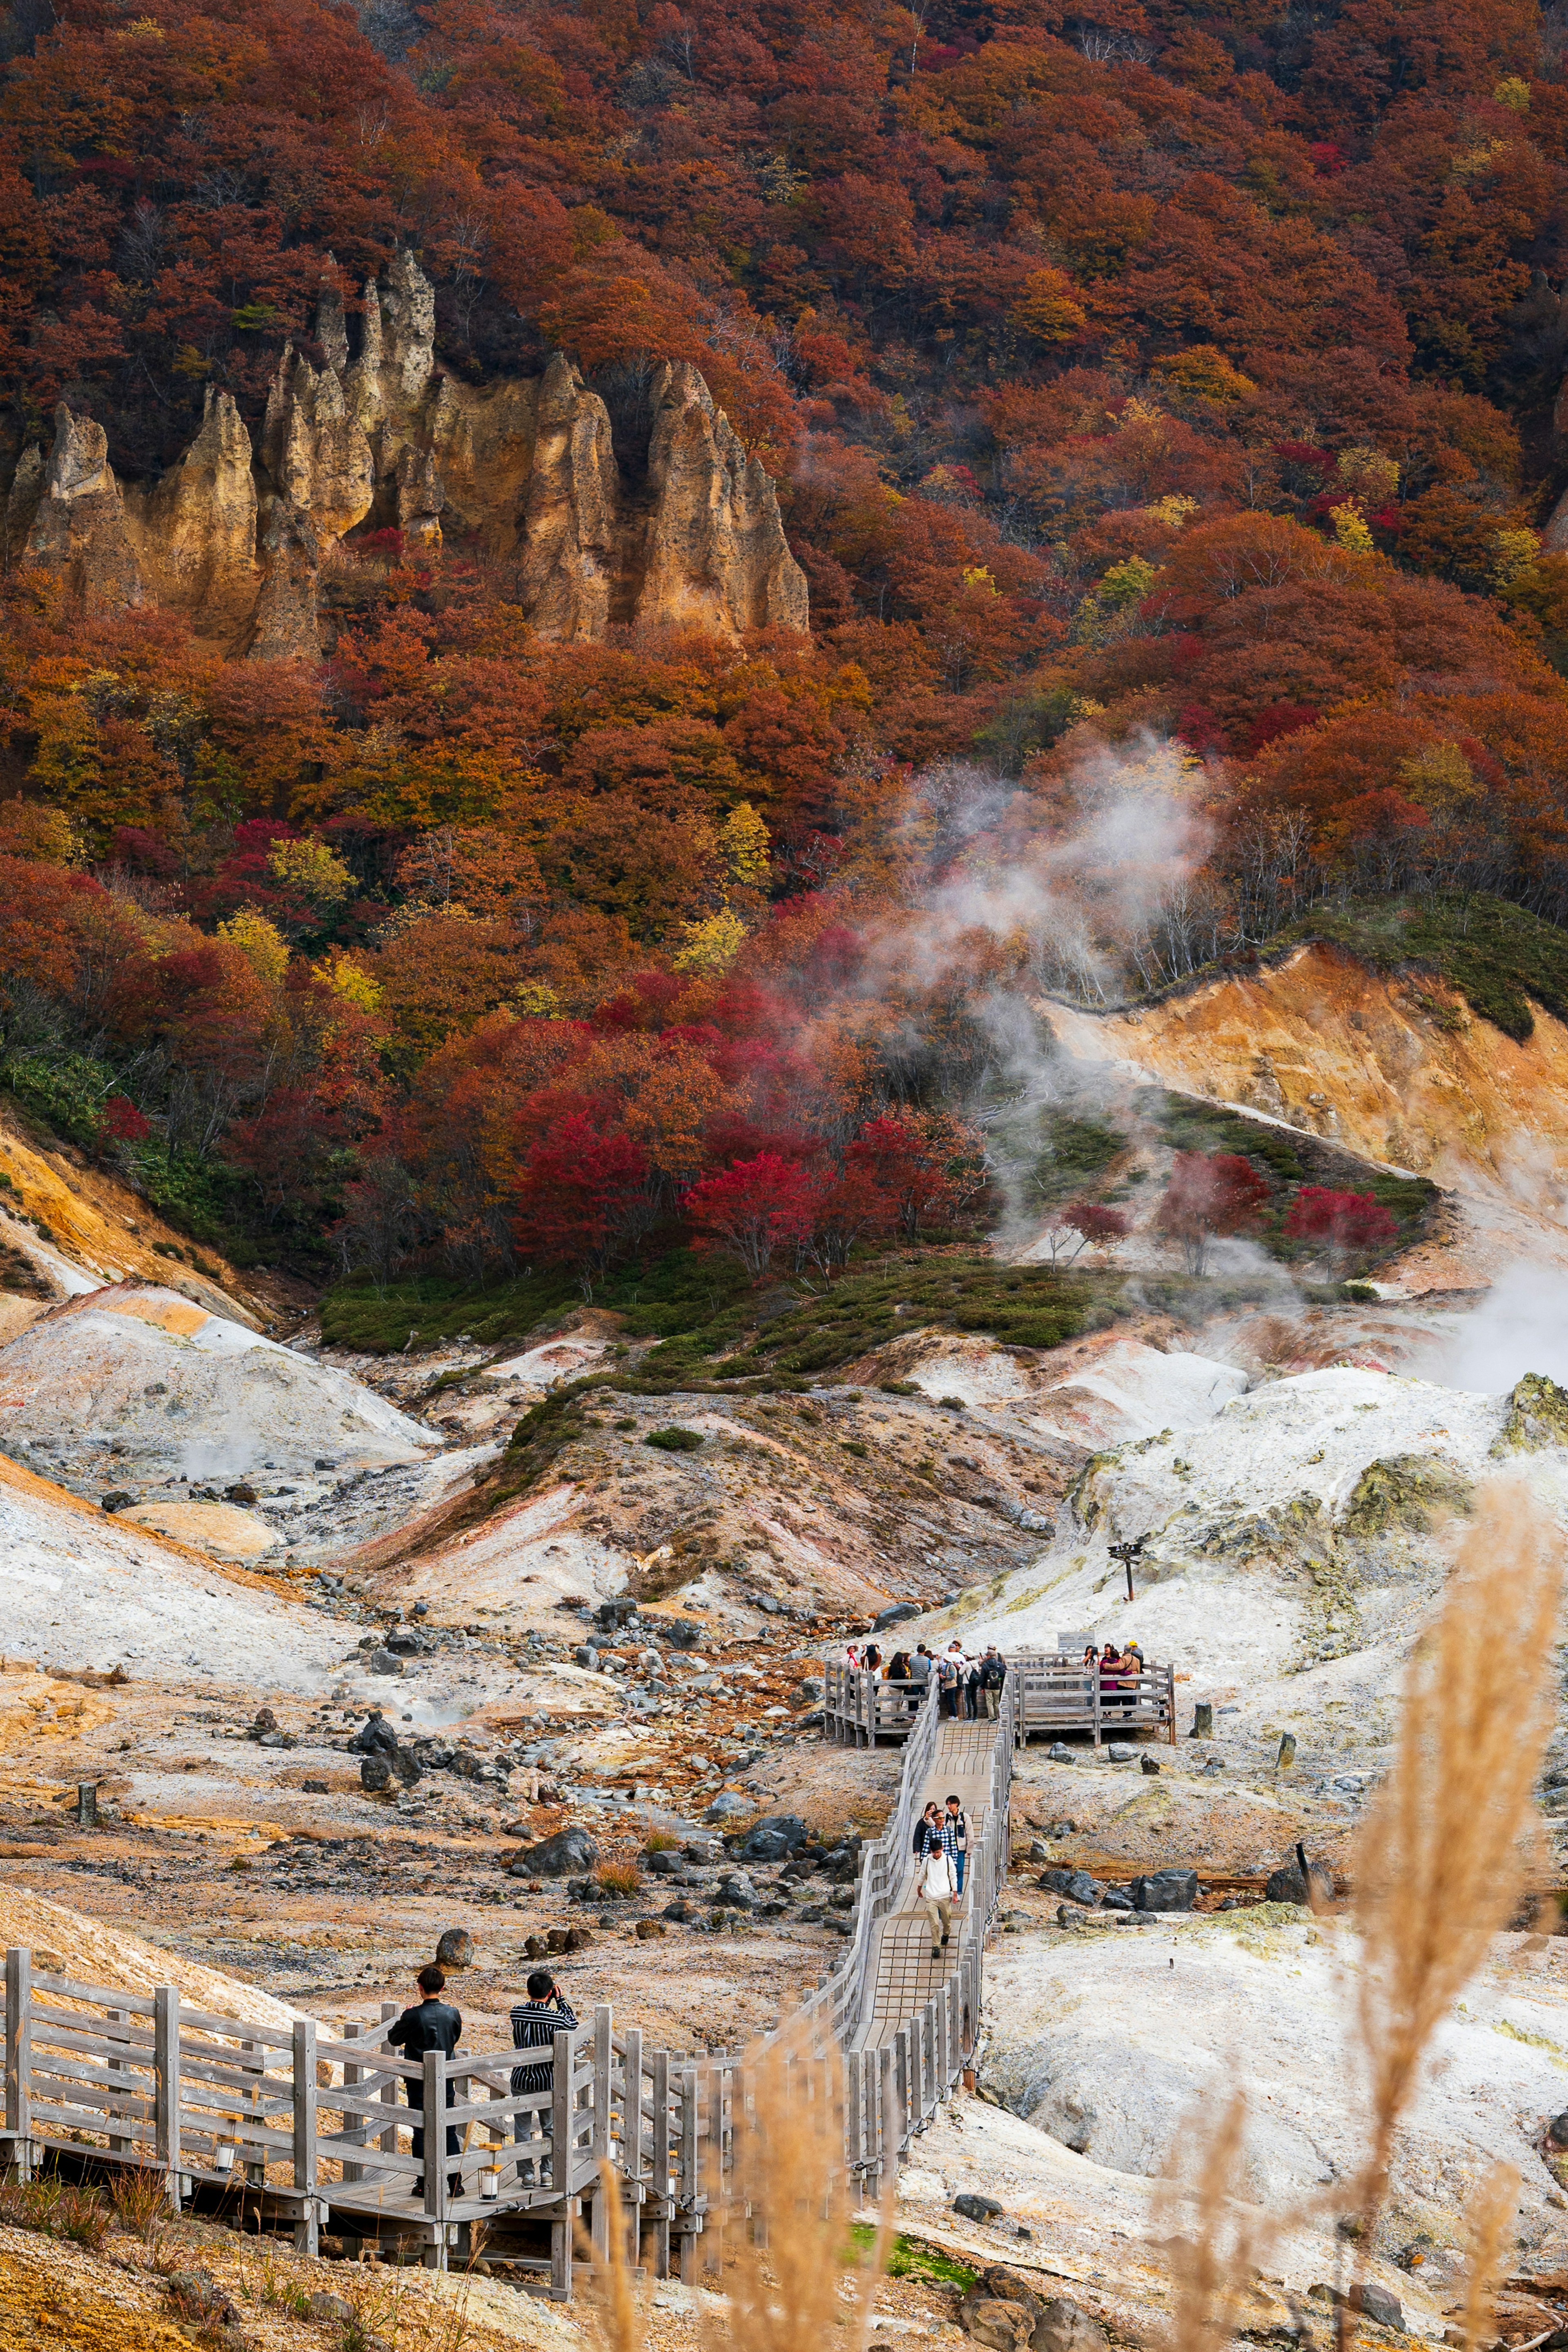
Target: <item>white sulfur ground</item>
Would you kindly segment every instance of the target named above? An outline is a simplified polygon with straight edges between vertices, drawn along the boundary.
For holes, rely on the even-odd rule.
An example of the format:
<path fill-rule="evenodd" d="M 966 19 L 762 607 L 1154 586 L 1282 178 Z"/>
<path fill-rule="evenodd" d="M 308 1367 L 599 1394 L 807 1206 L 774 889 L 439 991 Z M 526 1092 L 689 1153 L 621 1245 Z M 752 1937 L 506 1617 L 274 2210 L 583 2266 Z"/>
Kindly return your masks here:
<path fill-rule="evenodd" d="M 205 1569 L 148 1533 L 90 1509 L 8 1464 L 0 1464 L 0 1600 L 6 1653 L 71 1671 L 124 1666 L 134 1674 L 181 1681 L 199 1675 L 216 1685 L 316 1691 L 344 1653 L 343 1631 L 258 1587 L 226 1580 L 218 1568 Z"/>
<path fill-rule="evenodd" d="M 185 1481 L 254 1484 L 264 1490 L 279 1479 L 321 1478 L 315 1465 L 323 1460 L 341 1472 L 422 1461 L 439 1443 L 432 1433 L 363 1384 L 156 1286 L 127 1283 L 99 1289 L 52 1311 L 0 1349 L 0 1445 L 57 1481 L 90 1492 L 119 1485 L 140 1493 Z"/>
<path fill-rule="evenodd" d="M 1178 2148 L 1239 2089 L 1249 2108 L 1244 2193 L 1275 2213 L 1316 2205 L 1322 2221 L 1268 2264 L 1299 2291 L 1334 2273 L 1329 2235 L 1337 2193 L 1363 2156 L 1363 2074 L 1349 2027 L 1358 1956 L 1349 1927 L 1274 1907 L 1071 1937 L 1038 1932 L 997 1940 L 988 1957 L 983 2084 L 1008 2112 L 966 2104 L 943 2135 L 927 2136 L 901 2194 L 932 2203 L 969 2186 L 1000 2196 L 1014 2219 L 1058 2230 L 1104 2257 L 1107 2236 L 1143 2237 L 1150 2221 L 1149 2189 Z M 1419 2096 L 1400 2135 L 1385 2241 L 1392 2249 L 1425 2231 L 1435 2242 L 1426 2284 L 1436 2290 L 1457 2267 L 1465 2200 L 1481 2172 L 1500 2159 L 1520 2169 L 1519 2247 L 1532 2269 L 1562 2260 L 1568 2248 L 1563 2194 L 1539 2154 L 1545 2126 L 1564 2104 L 1568 2053 L 1568 1946 L 1560 1938 L 1499 1937 L 1492 1958 L 1436 2035 Z M 1390 2274 L 1410 2317 L 1435 2334 L 1438 2314 L 1411 2278 Z M 940 2180 L 921 2178 L 940 2158 Z"/>
<path fill-rule="evenodd" d="M 1152 1434 L 1121 1444 L 1089 1469 L 1076 1504 L 1062 1508 L 1055 1538 L 1032 1564 L 905 1631 L 930 1639 L 958 1627 L 967 1643 L 994 1640 L 1006 1653 L 1054 1648 L 1058 1632 L 1092 1630 L 1098 1640 L 1137 1638 L 1148 1658 L 1172 1662 L 1198 1693 L 1234 1685 L 1247 1705 L 1272 1717 L 1325 1685 L 1339 1688 L 1361 1669 L 1385 1684 L 1415 1631 L 1443 1568 L 1438 1537 L 1394 1531 L 1347 1546 L 1342 1519 L 1360 1479 L 1373 1463 L 1426 1464 L 1438 1475 L 1471 1482 L 1500 1469 L 1521 1471 L 1560 1512 L 1568 1505 L 1568 1455 L 1554 1450 L 1501 1460 L 1489 1452 L 1506 1420 L 1507 1400 L 1355 1368 L 1308 1372 L 1232 1396 L 1215 1412 L 1194 1415 L 1193 1358 L 1172 1357 L 1167 1423 Z M 1109 1556 L 1110 1541 L 1145 1539 L 1130 1604 L 1121 1566 Z M 1310 1566 L 1352 1560 L 1352 1574 L 1314 1582 Z"/>

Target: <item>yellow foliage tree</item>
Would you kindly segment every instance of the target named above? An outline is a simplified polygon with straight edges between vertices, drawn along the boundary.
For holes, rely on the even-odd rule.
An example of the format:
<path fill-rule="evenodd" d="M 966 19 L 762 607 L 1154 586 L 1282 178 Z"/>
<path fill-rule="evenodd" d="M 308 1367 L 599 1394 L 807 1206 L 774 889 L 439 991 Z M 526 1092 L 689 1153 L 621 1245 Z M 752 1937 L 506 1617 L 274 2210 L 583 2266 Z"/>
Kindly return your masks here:
<path fill-rule="evenodd" d="M 289 948 L 276 926 L 253 907 L 243 907 L 218 927 L 218 935 L 237 948 L 256 972 L 268 986 L 280 986 L 289 962 Z"/>
<path fill-rule="evenodd" d="M 732 962 L 745 938 L 745 927 L 728 907 L 701 920 L 681 926 L 681 943 L 672 959 L 678 970 L 701 975 L 722 971 Z"/>
<path fill-rule="evenodd" d="M 318 969 L 337 995 L 365 1013 L 374 1013 L 381 1007 L 384 992 L 380 984 L 363 966 L 341 950 L 335 950 Z"/>
<path fill-rule="evenodd" d="M 1331 509 L 1330 519 L 1337 543 L 1343 551 L 1358 554 L 1373 554 L 1375 546 L 1370 530 L 1357 505 L 1347 499 Z"/>
<path fill-rule="evenodd" d="M 296 893 L 314 908 L 324 910 L 342 904 L 353 894 L 355 885 L 351 869 L 324 844 L 310 837 L 278 841 L 268 855 L 268 871 L 279 887 Z"/>
<path fill-rule="evenodd" d="M 1088 315 L 1068 274 L 1057 267 L 1045 267 L 1029 274 L 1007 320 L 1016 331 L 1028 334 L 1045 345 L 1060 345 L 1074 341 L 1088 326 Z"/>
<path fill-rule="evenodd" d="M 731 883 L 742 887 L 761 887 L 768 880 L 770 839 L 766 825 L 749 802 L 738 802 L 720 831 L 720 843 Z"/>

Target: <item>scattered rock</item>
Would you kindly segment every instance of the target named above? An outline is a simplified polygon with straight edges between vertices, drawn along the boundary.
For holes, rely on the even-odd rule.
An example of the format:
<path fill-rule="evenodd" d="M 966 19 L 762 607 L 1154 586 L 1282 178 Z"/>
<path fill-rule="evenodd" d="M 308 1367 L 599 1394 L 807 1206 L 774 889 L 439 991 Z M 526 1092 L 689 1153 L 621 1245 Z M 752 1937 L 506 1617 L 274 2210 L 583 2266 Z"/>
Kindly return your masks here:
<path fill-rule="evenodd" d="M 394 1778 L 391 1759 L 381 1752 L 364 1756 L 360 1768 L 361 1787 L 368 1793 L 375 1794 L 384 1792 L 391 1785 Z"/>
<path fill-rule="evenodd" d="M 1047 1752 L 1048 1760 L 1058 1763 L 1072 1764 L 1076 1759 L 1075 1750 L 1059 1741 L 1053 1744 Z"/>
<path fill-rule="evenodd" d="M 1067 2298 L 1056 2298 L 1047 2303 L 1034 2331 L 1031 2352 L 1104 2352 L 1108 2340 L 1104 2329 L 1078 2305 Z"/>
<path fill-rule="evenodd" d="M 445 1969 L 467 1969 L 473 1965 L 475 1951 L 474 1940 L 469 1931 L 460 1927 L 444 1931 L 438 1939 L 435 1956 L 437 1963 Z"/>
<path fill-rule="evenodd" d="M 330 1785 L 327 1781 L 318 1779 L 307 1779 L 300 1783 L 302 1792 L 306 1793 L 325 1794 L 330 1793 Z"/>
<path fill-rule="evenodd" d="M 112 1490 L 104 1494 L 100 1498 L 100 1508 L 106 1513 L 112 1515 L 133 1505 L 138 1498 L 132 1492 L 120 1490 Z"/>
<path fill-rule="evenodd" d="M 1107 1891 L 1104 1885 L 1081 1869 L 1067 1869 L 1057 1867 L 1041 1872 L 1038 1884 L 1043 1890 L 1066 1895 L 1075 1903 L 1090 1906 L 1100 1902 Z"/>
<path fill-rule="evenodd" d="M 636 1923 L 635 1933 L 638 1940 L 648 1940 L 665 1936 L 668 1931 L 664 1921 L 654 1917 L 643 1917 Z"/>
<path fill-rule="evenodd" d="M 348 1752 L 363 1755 L 378 1751 L 395 1754 L 398 1745 L 397 1734 L 378 1707 L 371 1710 L 364 1724 L 347 1741 Z M 276 1728 L 270 1709 L 263 1709 L 268 1717 L 268 1728 Z"/>
<path fill-rule="evenodd" d="M 1112 1886 L 1106 1889 L 1102 1897 L 1102 1908 L 1131 1913 L 1135 1907 L 1131 1897 L 1124 1889 Z"/>
<path fill-rule="evenodd" d="M 1272 1872 L 1266 1882 L 1265 1899 L 1270 1902 L 1305 1906 L 1320 1901 L 1332 1900 L 1336 1892 L 1333 1874 L 1323 1864 L 1308 1862 L 1303 1846 L 1298 1843 L 1295 1860 Z"/>
<path fill-rule="evenodd" d="M 1037 2325 L 1033 2314 L 1020 2303 L 987 2297 L 973 2299 L 966 2297 L 962 2306 L 962 2317 L 967 2333 L 974 2341 L 989 2348 L 989 2352 L 1028 2352 Z"/>
<path fill-rule="evenodd" d="M 308 2295 L 302 2315 L 317 2323 L 331 2322 L 345 2325 L 353 2323 L 356 2315 L 353 2305 L 342 2297 L 323 2290 L 317 2290 Z"/>
<path fill-rule="evenodd" d="M 267 1705 L 258 1709 L 251 1727 L 250 1736 L 258 1738 L 263 1734 L 277 1731 L 278 1725 L 274 1711 Z"/>
<path fill-rule="evenodd" d="M 1151 1756 L 1144 1754 L 1140 1758 L 1141 1769 L 1143 1774 L 1151 1777 L 1157 1776 L 1161 1771 L 1162 1767 L 1159 1761 Z"/>
<path fill-rule="evenodd" d="M 246 1508 L 253 1507 L 259 1501 L 258 1492 L 248 1482 L 240 1481 L 225 1488 L 225 1500 Z"/>
<path fill-rule="evenodd" d="M 901 1602 L 891 1605 L 877 1615 L 873 1622 L 873 1631 L 880 1631 L 887 1627 L 916 1617 L 921 1614 L 920 1606 L 911 1602 Z"/>
<path fill-rule="evenodd" d="M 379 1646 L 369 1653 L 366 1661 L 367 1670 L 374 1675 L 383 1676 L 401 1676 L 405 1670 L 404 1660 L 390 1649 Z"/>
<path fill-rule="evenodd" d="M 1324 2284 L 1315 2284 L 1308 2291 L 1310 2297 L 1327 2300 L 1337 2308 L 1359 2309 L 1364 2316 L 1390 2331 L 1404 2334 L 1406 2330 L 1401 2302 L 1392 2292 L 1375 2281 L 1366 2280 L 1348 2294 Z"/>
<path fill-rule="evenodd" d="M 774 1814 L 762 1818 L 748 1832 L 739 1849 L 742 1859 L 756 1862 L 773 1862 L 785 1860 L 806 1843 L 808 1834 L 805 1823 L 800 1817 L 787 1814 Z"/>
<path fill-rule="evenodd" d="M 571 1825 L 531 1847 L 519 1850 L 509 1865 L 509 1874 L 515 1876 L 563 1877 L 596 1868 L 600 1859 L 599 1848 L 585 1830 Z"/>
<path fill-rule="evenodd" d="M 1105 1751 L 1109 1760 L 1116 1764 L 1131 1763 L 1138 1759 L 1139 1750 L 1123 1743 L 1110 1744 Z"/>
<path fill-rule="evenodd" d="M 1004 2208 L 998 2201 L 980 2192 L 963 2192 L 953 2199 L 952 2210 L 967 2219 L 981 2222 L 1002 2215 Z"/>
<path fill-rule="evenodd" d="M 1197 1898 L 1199 1885 L 1196 1871 L 1172 1868 L 1134 1878 L 1129 1889 L 1133 1908 L 1144 1912 L 1186 1912 L 1191 1910 Z"/>
<path fill-rule="evenodd" d="M 709 1822 L 738 1818 L 750 1814 L 754 1809 L 751 1801 L 731 1791 L 721 1791 L 706 1810 L 703 1818 Z"/>

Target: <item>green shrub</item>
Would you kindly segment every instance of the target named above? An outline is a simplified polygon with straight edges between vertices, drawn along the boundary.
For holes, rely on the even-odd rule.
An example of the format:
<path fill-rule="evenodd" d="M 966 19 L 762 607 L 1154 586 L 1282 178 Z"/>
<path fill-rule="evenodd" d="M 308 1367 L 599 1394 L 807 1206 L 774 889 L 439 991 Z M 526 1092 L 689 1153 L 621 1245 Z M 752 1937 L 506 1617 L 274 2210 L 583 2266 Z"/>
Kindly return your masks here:
<path fill-rule="evenodd" d="M 686 1428 L 671 1426 L 649 1432 L 643 1440 L 644 1444 L 671 1453 L 687 1453 L 699 1450 L 704 1441 L 700 1433 Z"/>
<path fill-rule="evenodd" d="M 94 1149 L 101 1134 L 104 1100 L 118 1088 L 114 1072 L 107 1064 L 76 1053 L 18 1055 L 0 1065 L 0 1085 L 7 1088 L 23 1107 L 59 1136 L 81 1147 Z"/>

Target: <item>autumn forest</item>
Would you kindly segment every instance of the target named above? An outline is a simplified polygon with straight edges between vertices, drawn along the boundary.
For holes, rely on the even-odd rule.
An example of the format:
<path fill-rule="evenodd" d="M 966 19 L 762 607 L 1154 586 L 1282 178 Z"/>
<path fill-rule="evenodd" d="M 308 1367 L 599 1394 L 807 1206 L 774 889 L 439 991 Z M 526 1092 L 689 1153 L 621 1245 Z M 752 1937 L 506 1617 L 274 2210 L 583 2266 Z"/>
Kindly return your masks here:
<path fill-rule="evenodd" d="M 1036 997 L 1118 1003 L 1357 908 L 1481 907 L 1554 938 L 1568 914 L 1568 13 L 1521 0 L 16 0 L 0 23 L 0 1085 L 58 1135 L 124 1171 L 197 1241 L 325 1283 L 417 1272 L 475 1287 L 538 1274 L 590 1295 L 617 1269 L 690 1248 L 744 1276 L 980 1232 L 1000 1211 L 990 1130 Z M 751 603 L 650 590 L 687 560 L 676 478 L 722 486 Z M 216 590 L 163 591 L 198 473 L 268 622 L 218 623 Z M 124 560 L 50 559 L 49 518 L 79 491 Z M 556 413 L 571 482 L 550 509 L 517 471 Z M 418 347 L 417 407 L 364 407 L 363 384 Z M 326 478 L 363 480 L 327 518 Z"/>

